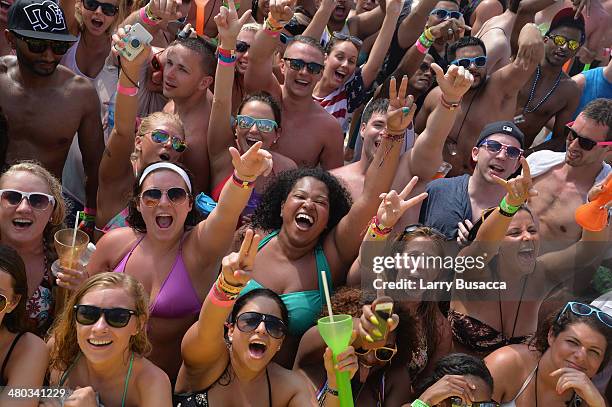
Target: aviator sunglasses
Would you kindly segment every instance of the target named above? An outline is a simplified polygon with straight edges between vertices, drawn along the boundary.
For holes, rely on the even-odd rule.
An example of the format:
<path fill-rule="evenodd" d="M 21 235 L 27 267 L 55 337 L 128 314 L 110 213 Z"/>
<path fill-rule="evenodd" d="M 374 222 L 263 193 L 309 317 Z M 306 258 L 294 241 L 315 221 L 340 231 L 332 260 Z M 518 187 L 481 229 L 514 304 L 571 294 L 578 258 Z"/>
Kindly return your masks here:
<path fill-rule="evenodd" d="M 235 47 L 236 52 L 243 53 L 247 52 L 250 48 L 250 44 L 247 43 L 243 41 L 237 40 L 236 43 L 236 49 Z"/>
<path fill-rule="evenodd" d="M 172 136 L 164 130 L 158 129 L 151 132 L 151 136 L 152 140 L 156 143 L 163 144 L 167 143 L 170 138 L 172 139 L 172 147 L 176 152 L 181 153 L 187 149 L 187 145 L 180 137 L 176 136 Z"/>
<path fill-rule="evenodd" d="M 237 115 L 236 122 L 239 128 L 246 129 L 250 129 L 255 123 L 258 130 L 262 132 L 271 132 L 278 127 L 277 123 L 273 120 L 267 119 L 258 119 L 251 117 L 247 115 Z"/>
<path fill-rule="evenodd" d="M 118 7 L 112 4 L 99 2 L 95 0 L 83 0 L 83 5 L 86 10 L 92 11 L 96 11 L 100 6 L 103 14 L 109 17 L 113 17 L 118 13 L 119 9 Z"/>
<path fill-rule="evenodd" d="M 332 32 L 332 37 L 337 39 L 341 41 L 349 41 L 358 48 L 360 48 L 363 44 L 362 40 L 354 36 L 349 35 L 339 32 Z"/>
<path fill-rule="evenodd" d="M 373 351 L 376 359 L 381 362 L 389 362 L 394 357 L 397 352 L 397 347 L 393 348 L 384 346 L 386 347 L 382 347 L 374 349 L 370 349 L 366 350 L 361 348 L 355 350 L 355 353 L 360 356 L 364 356 Z"/>
<path fill-rule="evenodd" d="M 453 10 L 441 9 L 433 9 L 430 13 L 430 15 L 434 15 L 439 18 L 439 19 L 444 20 L 451 18 L 456 19 L 460 19 L 463 15 L 461 12 Z"/>
<path fill-rule="evenodd" d="M 245 312 L 237 317 L 236 325 L 240 331 L 247 333 L 254 331 L 260 324 L 263 320 L 267 333 L 275 339 L 279 339 L 286 335 L 287 328 L 284 322 L 279 318 L 268 314 L 264 314 L 257 312 Z"/>
<path fill-rule="evenodd" d="M 553 35 L 549 34 L 545 36 L 552 40 L 553 40 L 554 44 L 560 47 L 563 47 L 566 43 L 569 49 L 573 51 L 577 50 L 580 46 L 580 42 L 575 40 L 568 39 L 567 37 L 560 35 Z"/>
<path fill-rule="evenodd" d="M 569 127 L 575 123 L 571 122 L 566 125 L 565 130 L 567 140 L 571 143 L 573 140 L 578 139 L 579 146 L 586 151 L 590 151 L 596 146 L 607 146 L 612 145 L 612 141 L 597 142 L 589 138 L 579 135 L 573 128 Z"/>
<path fill-rule="evenodd" d="M 187 199 L 189 195 L 186 190 L 180 187 L 173 187 L 166 190 L 162 190 L 158 188 L 153 188 L 143 191 L 140 196 L 145 206 L 149 207 L 153 207 L 158 206 L 162 198 L 163 194 L 165 194 L 170 202 L 174 205 L 180 205 L 184 203 Z"/>
<path fill-rule="evenodd" d="M 115 328 L 123 328 L 128 324 L 132 315 L 136 315 L 136 312 L 132 310 L 121 308 L 112 308 L 108 309 L 90 305 L 74 305 L 75 314 L 75 318 L 78 323 L 82 325 L 93 325 L 98 321 L 103 313 L 108 325 Z"/>
<path fill-rule="evenodd" d="M 603 311 L 597 308 L 590 305 L 578 302 L 568 302 L 561 312 L 557 318 L 557 322 L 561 316 L 569 309 L 573 314 L 581 316 L 589 316 L 594 313 L 595 313 L 600 322 L 601 322 L 609 328 L 612 328 L 612 317 Z"/>
<path fill-rule="evenodd" d="M 505 150 L 507 157 L 513 159 L 517 159 L 523 154 L 523 150 L 519 148 L 501 143 L 497 141 L 493 140 L 485 140 L 479 145 L 484 146 L 489 152 L 494 153 L 499 153 L 502 149 Z"/>
<path fill-rule="evenodd" d="M 18 34 L 13 31 L 11 31 L 15 36 L 17 38 L 25 42 L 27 46 L 29 51 L 36 54 L 42 54 L 50 47 L 52 51 L 55 55 L 64 55 L 73 43 L 71 42 L 64 41 L 46 40 L 27 37 Z"/>
<path fill-rule="evenodd" d="M 36 192 L 32 192 L 30 193 L 17 190 L 7 189 L 0 189 L 0 202 L 6 206 L 18 206 L 24 198 L 27 199 L 29 204 L 33 209 L 41 211 L 46 209 L 51 205 L 55 206 L 55 198 L 52 196 L 44 193 Z"/>
<path fill-rule="evenodd" d="M 465 67 L 463 68 L 467 69 L 473 64 L 477 67 L 483 67 L 485 66 L 487 61 L 487 57 L 485 56 L 477 56 L 479 57 L 467 58 L 462 58 L 451 61 L 451 65 L 455 65 Z"/>
<path fill-rule="evenodd" d="M 293 70 L 297 71 L 301 71 L 305 66 L 309 74 L 315 75 L 320 73 L 324 69 L 324 65 L 314 62 L 308 62 L 308 63 L 301 59 L 287 58 L 282 59 L 289 62 L 289 67 Z"/>

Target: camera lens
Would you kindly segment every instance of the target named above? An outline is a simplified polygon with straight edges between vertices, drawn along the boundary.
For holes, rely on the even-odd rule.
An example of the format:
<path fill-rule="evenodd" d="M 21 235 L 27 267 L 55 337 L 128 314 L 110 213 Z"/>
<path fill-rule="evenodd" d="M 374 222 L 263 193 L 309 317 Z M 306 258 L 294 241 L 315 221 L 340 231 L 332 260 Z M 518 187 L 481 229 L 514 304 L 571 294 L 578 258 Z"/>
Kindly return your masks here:
<path fill-rule="evenodd" d="M 136 39 L 132 39 L 130 43 L 133 48 L 137 48 L 140 47 L 140 40 Z"/>

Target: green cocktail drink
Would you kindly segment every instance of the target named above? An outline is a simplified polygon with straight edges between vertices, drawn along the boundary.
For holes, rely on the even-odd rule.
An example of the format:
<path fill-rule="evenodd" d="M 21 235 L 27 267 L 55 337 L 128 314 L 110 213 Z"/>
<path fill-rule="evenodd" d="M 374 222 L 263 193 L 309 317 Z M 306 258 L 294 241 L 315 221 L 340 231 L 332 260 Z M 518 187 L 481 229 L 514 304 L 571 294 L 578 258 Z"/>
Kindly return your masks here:
<path fill-rule="evenodd" d="M 329 316 L 320 318 L 317 325 L 321 336 L 329 348 L 332 350 L 334 365 L 336 364 L 336 356 L 346 350 L 350 343 L 353 329 L 353 321 L 350 315 L 339 314 L 333 316 L 333 323 Z M 340 372 L 336 371 L 336 380 L 338 388 L 340 405 L 342 407 L 354 407 L 349 372 Z"/>

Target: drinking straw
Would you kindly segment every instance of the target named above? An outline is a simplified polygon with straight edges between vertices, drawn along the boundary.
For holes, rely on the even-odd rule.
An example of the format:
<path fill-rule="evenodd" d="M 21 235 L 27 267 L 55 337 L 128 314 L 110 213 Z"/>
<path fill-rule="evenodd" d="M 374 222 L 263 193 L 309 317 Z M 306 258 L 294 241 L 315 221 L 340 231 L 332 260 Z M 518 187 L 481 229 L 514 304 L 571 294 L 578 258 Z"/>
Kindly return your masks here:
<path fill-rule="evenodd" d="M 325 270 L 321 270 L 323 286 L 329 315 L 332 323 L 334 322 L 333 313 L 331 305 L 330 295 L 328 285 L 327 286 L 326 272 Z"/>
<path fill-rule="evenodd" d="M 78 224 L 80 216 L 80 211 L 77 211 L 76 216 L 74 228 L 73 233 L 72 241 L 72 245 L 71 245 L 74 249 L 76 242 L 76 238 L 78 226 Z"/>

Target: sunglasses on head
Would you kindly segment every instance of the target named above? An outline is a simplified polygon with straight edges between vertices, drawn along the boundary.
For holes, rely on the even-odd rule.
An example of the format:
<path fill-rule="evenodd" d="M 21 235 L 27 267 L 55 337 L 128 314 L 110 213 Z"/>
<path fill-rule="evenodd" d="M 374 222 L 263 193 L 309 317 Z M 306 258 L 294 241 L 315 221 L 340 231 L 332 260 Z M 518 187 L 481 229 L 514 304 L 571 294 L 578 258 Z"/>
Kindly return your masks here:
<path fill-rule="evenodd" d="M 441 239 L 445 241 L 449 239 L 443 234 L 443 233 L 434 228 L 429 227 L 419 223 L 407 225 L 397 241 L 403 241 L 413 233 L 417 231 L 422 231 L 429 235 L 434 235 Z"/>
<path fill-rule="evenodd" d="M 370 349 L 366 350 L 361 348 L 355 350 L 355 353 L 360 356 L 364 356 L 373 351 L 376 359 L 381 362 L 389 362 L 394 357 L 397 352 L 397 348 L 395 347 L 393 348 L 384 346 L 386 347 L 382 347 L 374 349 Z"/>
<path fill-rule="evenodd" d="M 121 308 L 112 308 L 108 309 L 90 305 L 74 305 L 75 314 L 75 318 L 78 323 L 82 325 L 92 325 L 98 322 L 102 314 L 103 314 L 107 324 L 112 327 L 117 328 L 123 328 L 128 324 L 132 315 L 136 315 L 136 312 L 132 310 Z"/>
<path fill-rule="evenodd" d="M 22 201 L 25 198 L 33 209 L 38 210 L 45 210 L 51 205 L 55 206 L 55 198 L 52 196 L 44 193 L 36 192 L 23 192 L 18 190 L 6 189 L 0 189 L 0 201 L 6 206 L 18 206 Z"/>
<path fill-rule="evenodd" d="M 263 320 L 267 333 L 274 338 L 279 339 L 286 335 L 287 328 L 284 322 L 279 318 L 268 314 L 264 314 L 257 312 L 245 312 L 237 317 L 236 325 L 240 331 L 247 333 L 256 330 Z"/>
<path fill-rule="evenodd" d="M 454 65 L 461 66 L 467 69 L 473 64 L 477 67 L 483 67 L 485 66 L 487 61 L 487 57 L 485 56 L 477 56 L 479 57 L 467 58 L 460 58 L 455 60 L 451 62 L 451 65 Z"/>
<path fill-rule="evenodd" d="M 184 203 L 187 199 L 189 195 L 186 190 L 180 187 L 173 187 L 166 190 L 162 190 L 158 188 L 153 188 L 143 191 L 140 196 L 145 206 L 149 207 L 153 207 L 158 206 L 160 202 L 164 193 L 170 202 L 174 205 L 180 205 Z"/>
<path fill-rule="evenodd" d="M 309 74 L 310 73 L 315 75 L 320 73 L 324 69 L 324 65 L 314 62 L 306 62 L 302 59 L 286 58 L 282 59 L 289 62 L 289 67 L 293 70 L 297 71 L 301 71 L 305 66 Z"/>
<path fill-rule="evenodd" d="M 362 40 L 354 36 L 349 35 L 339 32 L 332 32 L 332 37 L 338 40 L 343 41 L 349 41 L 353 43 L 357 48 L 361 48 L 363 44 Z"/>
<path fill-rule="evenodd" d="M 607 146 L 612 145 L 612 142 L 608 141 L 602 142 L 597 142 L 589 138 L 579 135 L 574 129 L 570 127 L 575 122 L 571 122 L 566 125 L 565 130 L 567 140 L 571 143 L 576 139 L 578 139 L 579 146 L 586 151 L 590 151 L 596 146 Z"/>
<path fill-rule="evenodd" d="M 603 311 L 591 305 L 578 302 L 568 302 L 561 312 L 557 318 L 557 322 L 561 316 L 569 309 L 573 314 L 581 316 L 589 316 L 594 313 L 595 313 L 599 321 L 601 322 L 609 328 L 612 328 L 612 317 Z"/>
<path fill-rule="evenodd" d="M 564 36 L 560 35 L 553 35 L 549 34 L 545 36 L 552 40 L 556 46 L 562 47 L 567 44 L 568 48 L 569 49 L 573 51 L 577 50 L 580 46 L 580 42 L 575 40 L 571 40 Z"/>
<path fill-rule="evenodd" d="M 498 402 L 490 400 L 491 401 L 483 401 L 473 402 L 469 404 L 465 403 L 464 403 L 462 399 L 458 397 L 451 397 L 450 402 L 451 400 L 451 407 L 469 407 L 467 406 L 476 407 L 499 407 L 500 405 Z"/>
<path fill-rule="evenodd" d="M 430 13 L 430 15 L 434 15 L 440 19 L 445 20 L 451 18 L 456 19 L 460 19 L 463 15 L 461 12 L 453 10 L 441 9 L 433 9 Z"/>
<path fill-rule="evenodd" d="M 49 40 L 39 39 L 28 37 L 22 36 L 14 32 L 12 33 L 20 40 L 25 42 L 30 52 L 38 54 L 42 54 L 50 47 L 52 51 L 55 55 L 64 55 L 67 51 L 72 45 L 72 42 Z"/>
<path fill-rule="evenodd" d="M 250 129 L 255 123 L 257 128 L 261 132 L 271 132 L 278 127 L 277 123 L 273 120 L 267 119 L 258 119 L 251 117 L 247 115 L 237 115 L 236 122 L 239 128 L 246 129 Z"/>
<path fill-rule="evenodd" d="M 287 35 L 281 32 L 280 35 L 280 39 L 281 43 L 285 44 L 285 45 L 292 41 L 294 37 L 292 36 Z"/>
<path fill-rule="evenodd" d="M 163 144 L 167 143 L 171 137 L 172 143 L 171 141 L 172 147 L 176 152 L 180 153 L 185 151 L 187 147 L 186 143 L 178 136 L 172 136 L 164 130 L 157 129 L 151 132 L 151 136 L 152 140 L 156 143 Z"/>
<path fill-rule="evenodd" d="M 523 150 L 519 148 L 501 143 L 497 141 L 493 140 L 485 140 L 479 145 L 485 147 L 488 152 L 494 153 L 498 153 L 502 150 L 505 150 L 507 157 L 513 159 L 517 159 L 523 154 Z"/>
<path fill-rule="evenodd" d="M 0 313 L 4 311 L 8 306 L 10 304 L 10 300 L 9 302 L 8 299 L 4 294 L 0 294 Z"/>
<path fill-rule="evenodd" d="M 235 47 L 236 52 L 244 53 L 248 51 L 251 45 L 243 41 L 237 40 L 236 43 L 236 49 Z"/>
<path fill-rule="evenodd" d="M 83 5 L 86 10 L 92 11 L 96 11 L 101 6 L 102 13 L 107 16 L 112 17 L 118 13 L 119 9 L 118 7 L 112 4 L 108 3 L 102 3 L 95 0 L 83 0 Z"/>

